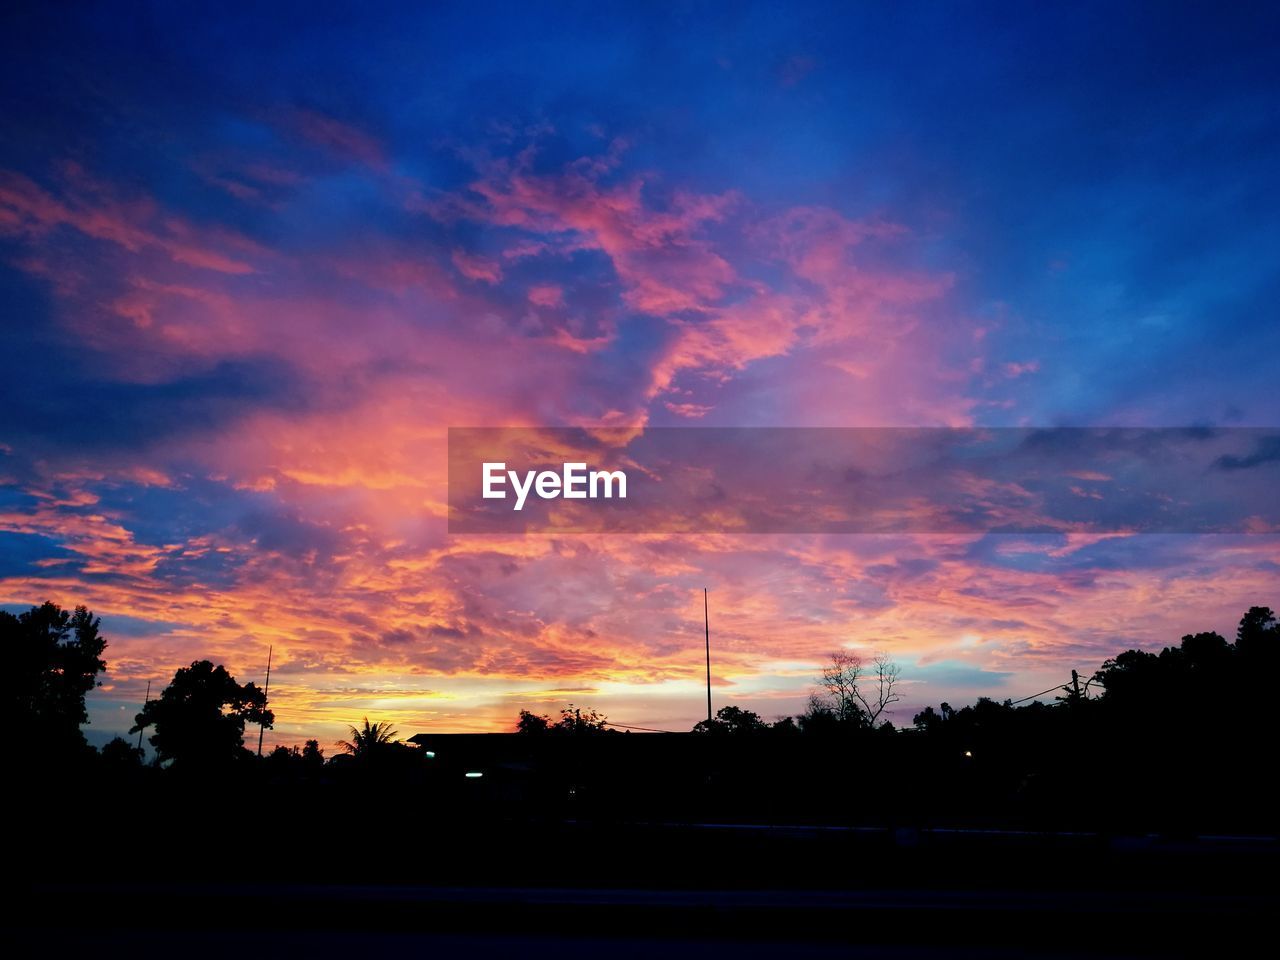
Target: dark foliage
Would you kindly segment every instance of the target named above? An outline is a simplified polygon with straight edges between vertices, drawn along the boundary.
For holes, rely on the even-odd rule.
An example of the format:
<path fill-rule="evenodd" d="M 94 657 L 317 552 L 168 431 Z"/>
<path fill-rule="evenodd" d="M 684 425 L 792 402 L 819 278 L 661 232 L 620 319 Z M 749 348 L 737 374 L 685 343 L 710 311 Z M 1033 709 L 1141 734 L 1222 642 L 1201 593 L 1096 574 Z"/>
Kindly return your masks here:
<path fill-rule="evenodd" d="M 87 748 L 79 726 L 88 722 L 84 696 L 96 686 L 98 674 L 107 668 L 102 657 L 106 644 L 99 632 L 99 621 L 82 605 L 70 613 L 50 601 L 16 616 L 0 610 L 0 640 L 7 667 L 0 673 L 5 715 L 13 720 L 21 733 L 16 748 L 23 759 L 48 759 L 81 753 Z"/>
<path fill-rule="evenodd" d="M 240 684 L 222 667 L 203 659 L 178 670 L 158 699 L 151 700 L 136 717 L 133 733 L 155 726 L 155 733 L 148 738 L 161 761 L 171 761 L 175 767 L 185 770 L 218 769 L 242 758 L 244 729 L 247 723 L 272 725 L 275 716 L 266 706 L 266 696 L 254 683 Z"/>
<path fill-rule="evenodd" d="M 719 708 L 712 721 L 701 721 L 693 727 L 693 732 L 700 733 L 741 735 L 762 733 L 770 729 L 769 725 L 760 718 L 757 713 L 732 705 Z"/>
<path fill-rule="evenodd" d="M 590 708 L 583 709 L 570 703 L 566 708 L 562 709 L 558 720 L 552 721 L 549 716 L 536 714 L 526 710 L 520 710 L 516 727 L 517 733 L 528 735 L 580 735 L 618 732 L 610 729 L 607 717 Z"/>
<path fill-rule="evenodd" d="M 131 743 L 117 736 L 102 747 L 100 751 L 101 760 L 104 767 L 114 772 L 131 772 L 141 769 L 143 760 L 143 751 Z"/>
<path fill-rule="evenodd" d="M 78 778 L 99 773 L 115 786 L 183 783 L 183 775 L 213 774 L 230 790 L 241 784 L 291 791 L 296 803 L 384 788 L 406 791 L 444 816 L 701 819 L 786 822 L 951 824 L 1148 831 L 1273 831 L 1279 827 L 1269 787 L 1278 724 L 1270 704 L 1280 660 L 1280 628 L 1270 608 L 1252 607 L 1241 620 L 1233 640 L 1202 631 L 1158 652 L 1128 650 L 1108 660 L 1088 679 L 1074 675 L 1049 702 L 1003 703 L 986 698 L 958 709 L 946 703 L 919 710 L 910 729 L 897 730 L 883 718 L 884 708 L 895 700 L 896 667 L 880 657 L 867 669 L 849 657 L 832 659 L 805 714 L 771 723 L 739 705 L 726 705 L 691 735 L 626 736 L 595 710 L 568 705 L 556 719 L 522 710 L 516 736 L 418 735 L 403 743 L 388 723 L 364 721 L 329 760 L 315 739 L 300 747 L 279 746 L 259 762 L 242 746 L 246 724 L 274 722 L 263 692 L 206 660 L 177 671 L 171 684 L 138 715 L 134 731 L 149 730 L 161 765 L 144 765 L 136 743 L 116 737 L 97 754 L 83 746 L 84 696 L 104 666 L 97 620 L 83 608 L 69 614 L 48 603 L 18 617 L 0 614 L 0 625 L 20 667 L 4 679 L 11 708 L 33 726 L 44 756 Z M 77 751 L 90 762 L 66 763 Z"/>

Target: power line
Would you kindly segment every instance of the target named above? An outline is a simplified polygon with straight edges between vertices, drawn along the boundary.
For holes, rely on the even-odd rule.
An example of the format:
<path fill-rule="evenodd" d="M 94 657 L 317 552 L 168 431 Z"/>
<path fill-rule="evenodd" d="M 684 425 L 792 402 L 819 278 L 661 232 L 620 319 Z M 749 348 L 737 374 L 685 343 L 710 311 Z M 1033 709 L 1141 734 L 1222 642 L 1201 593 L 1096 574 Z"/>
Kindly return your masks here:
<path fill-rule="evenodd" d="M 674 731 L 663 729 L 651 728 L 640 726 L 630 725 L 605 721 L 607 726 L 628 730 L 634 730 L 647 732 L 668 733 L 678 733 L 682 731 Z"/>
<path fill-rule="evenodd" d="M 1018 700 L 1009 701 L 1010 706 L 1025 702 L 1058 690 L 1068 690 L 1068 684 L 1062 684 Z"/>
<path fill-rule="evenodd" d="M 680 733 L 685 731 L 677 731 L 618 723 L 611 721 L 604 721 L 605 725 L 621 729 L 660 733 Z M 1017 700 L 1007 701 L 1011 706 L 1026 702 L 1056 691 L 1070 691 L 1070 685 L 1064 683 Z"/>

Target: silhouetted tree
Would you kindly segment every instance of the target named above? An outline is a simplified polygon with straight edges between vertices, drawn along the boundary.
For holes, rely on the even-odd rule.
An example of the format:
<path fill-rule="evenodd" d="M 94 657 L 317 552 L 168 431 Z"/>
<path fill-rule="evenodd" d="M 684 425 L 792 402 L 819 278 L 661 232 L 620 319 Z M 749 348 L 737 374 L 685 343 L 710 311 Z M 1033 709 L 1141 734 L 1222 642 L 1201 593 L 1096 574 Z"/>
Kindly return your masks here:
<path fill-rule="evenodd" d="M 943 722 L 943 715 L 934 710 L 933 706 L 926 706 L 922 711 L 916 714 L 913 718 L 913 725 L 918 729 L 926 733 L 935 731 L 940 727 Z"/>
<path fill-rule="evenodd" d="M 516 727 L 518 733 L 529 735 L 554 734 L 585 734 L 611 732 L 606 716 L 591 708 L 579 708 L 570 703 L 566 708 L 562 709 L 558 720 L 552 721 L 549 716 L 537 714 L 527 710 L 520 711 Z"/>
<path fill-rule="evenodd" d="M 324 756 L 317 740 L 307 740 L 303 747 L 278 745 L 264 760 L 265 767 L 272 776 L 281 779 L 293 779 L 313 777 L 322 772 L 324 765 Z"/>
<path fill-rule="evenodd" d="M 243 734 L 246 723 L 272 725 L 275 717 L 266 706 L 265 694 L 253 682 L 241 685 L 220 665 L 215 667 L 210 661 L 202 660 L 178 670 L 173 679 L 157 699 L 151 700 L 136 717 L 132 733 L 155 726 L 155 733 L 148 738 L 162 761 L 172 761 L 175 767 L 189 770 L 219 767 L 237 758 L 243 749 Z"/>
<path fill-rule="evenodd" d="M 607 717 L 592 708 L 577 708 L 572 703 L 560 711 L 560 718 L 554 726 L 554 732 L 565 734 L 594 734 L 608 732 L 608 726 Z"/>
<path fill-rule="evenodd" d="M 831 654 L 830 663 L 823 669 L 818 681 L 825 693 L 811 699 L 806 720 L 810 728 L 820 727 L 833 717 L 837 725 L 848 728 L 876 727 L 886 709 L 901 698 L 896 689 L 901 673 L 900 667 L 884 653 L 876 654 L 868 672 L 861 658 L 845 650 Z"/>
<path fill-rule="evenodd" d="M 370 723 L 366 716 L 361 727 L 349 726 L 351 740 L 338 741 L 337 745 L 341 747 L 349 754 L 359 760 L 371 760 L 387 752 L 392 746 L 398 733 L 389 723 L 381 722 Z"/>
<path fill-rule="evenodd" d="M 548 716 L 536 714 L 528 710 L 522 709 L 519 713 L 516 728 L 518 733 L 529 735 L 546 734 L 552 725 Z"/>
<path fill-rule="evenodd" d="M 301 753 L 301 759 L 304 770 L 308 775 L 314 775 L 322 769 L 324 764 L 324 753 L 316 739 L 309 739 L 305 743 Z"/>
<path fill-rule="evenodd" d="M 297 746 L 289 747 L 282 745 L 277 745 L 265 758 L 265 767 L 277 777 L 288 777 L 300 771 L 301 753 Z"/>
<path fill-rule="evenodd" d="M 1157 655 L 1146 651 L 1131 649 L 1105 661 L 1092 678 L 1103 688 L 1108 707 L 1121 704 L 1144 708 L 1155 706 L 1155 700 L 1167 694 L 1162 679 L 1168 672 Z"/>
<path fill-rule="evenodd" d="M 719 708 L 712 721 L 703 720 L 694 726 L 693 732 L 698 733 L 729 734 L 737 735 L 762 733 L 769 729 L 768 725 L 754 712 L 732 705 Z"/>
<path fill-rule="evenodd" d="M 799 729 L 806 734 L 823 734 L 835 732 L 842 729 L 860 729 L 866 726 L 865 716 L 856 704 L 847 704 L 843 712 L 838 712 L 824 695 L 817 692 L 810 694 L 805 710 L 796 718 Z"/>
<path fill-rule="evenodd" d="M 1237 631 L 1235 646 L 1240 655 L 1252 659 L 1268 655 L 1274 658 L 1280 651 L 1280 623 L 1270 608 L 1254 606 L 1250 608 L 1240 621 Z"/>
<path fill-rule="evenodd" d="M 1280 669 L 1280 625 L 1270 607 L 1250 607 L 1238 625 L 1235 644 L 1238 667 L 1237 673 L 1241 679 L 1233 694 L 1240 707 L 1241 720 L 1259 729 L 1269 725 L 1267 720 L 1274 715 L 1274 691 Z"/>
<path fill-rule="evenodd" d="M 82 605 L 70 613 L 49 601 L 16 616 L 0 610 L 0 642 L 7 668 L 0 673 L 4 714 L 17 732 L 18 753 L 54 757 L 88 749 L 79 727 L 88 721 L 84 696 L 97 685 L 97 675 L 107 667 L 101 656 L 107 643 L 99 634 L 99 621 Z"/>
<path fill-rule="evenodd" d="M 143 756 L 142 750 L 123 738 L 116 736 L 102 747 L 100 752 L 103 763 L 109 769 L 116 771 L 121 771 L 141 768 Z"/>

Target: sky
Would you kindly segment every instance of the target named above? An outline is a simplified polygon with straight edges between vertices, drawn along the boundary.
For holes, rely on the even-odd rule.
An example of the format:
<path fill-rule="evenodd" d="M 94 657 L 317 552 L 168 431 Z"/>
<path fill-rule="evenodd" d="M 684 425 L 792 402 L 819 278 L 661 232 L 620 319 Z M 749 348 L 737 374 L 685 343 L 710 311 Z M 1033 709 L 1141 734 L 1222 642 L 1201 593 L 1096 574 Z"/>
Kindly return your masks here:
<path fill-rule="evenodd" d="M 801 711 L 821 662 L 833 651 L 888 652 L 904 670 L 898 725 L 925 704 L 1025 697 L 1130 647 L 1157 648 L 1201 629 L 1227 634 L 1251 604 L 1279 606 L 1280 536 L 1089 533 L 864 535 L 681 533 L 460 536 L 446 530 L 448 427 L 1279 427 L 1275 371 L 1280 293 L 1280 12 L 1255 4 L 470 4 L 326 5 L 7 4 L 0 31 L 0 607 L 84 603 L 102 617 L 110 669 L 90 701 L 92 742 L 128 728 L 144 694 L 203 657 L 260 683 L 271 646 L 272 743 L 331 742 L 365 715 L 411 732 L 509 730 L 520 708 L 553 713 L 571 701 L 633 726 L 685 730 L 704 713 L 701 589 L 710 589 L 714 699 L 774 717 Z"/>

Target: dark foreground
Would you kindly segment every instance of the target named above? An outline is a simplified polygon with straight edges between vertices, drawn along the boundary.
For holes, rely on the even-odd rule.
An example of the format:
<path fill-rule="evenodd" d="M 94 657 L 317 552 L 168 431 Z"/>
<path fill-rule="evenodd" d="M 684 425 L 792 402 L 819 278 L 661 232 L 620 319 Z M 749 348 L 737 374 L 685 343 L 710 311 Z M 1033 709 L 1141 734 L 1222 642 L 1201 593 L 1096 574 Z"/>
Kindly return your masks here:
<path fill-rule="evenodd" d="M 101 843 L 72 880 L 28 859 L 8 933 L 24 955 L 214 956 L 235 953 L 324 956 L 701 956 L 709 953 L 742 957 L 1138 956 L 1221 955 L 1268 941 L 1276 909 L 1280 843 L 1269 838 L 1128 836 L 961 829 L 779 827 L 764 825 L 419 821 L 410 810 L 357 809 L 319 835 L 245 814 L 232 824 L 184 819 L 176 809 L 161 834 L 141 829 Z"/>
<path fill-rule="evenodd" d="M 587 951 L 592 955 L 693 957 L 712 949 L 745 957 L 846 955 L 880 957 L 1101 955 L 1122 957 L 1216 951 L 1264 934 L 1262 919 L 1268 905 L 1260 898 L 1074 894 L 1004 891 L 889 890 L 876 892 L 688 891 L 362 887 L 118 888 L 113 908 L 136 913 L 140 922 L 24 932 L 55 956 L 80 950 L 149 956 L 179 953 L 190 956 L 224 955 L 250 946 L 325 956 L 377 953 L 548 957 Z M 204 918 L 211 908 L 236 919 L 212 929 Z M 62 893 L 101 897 L 102 891 L 81 889 Z"/>

